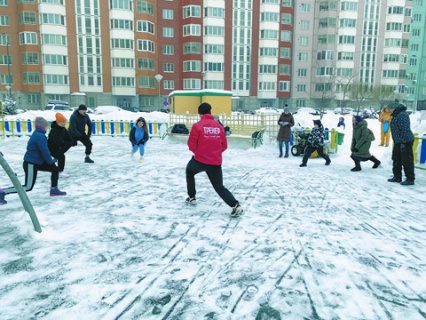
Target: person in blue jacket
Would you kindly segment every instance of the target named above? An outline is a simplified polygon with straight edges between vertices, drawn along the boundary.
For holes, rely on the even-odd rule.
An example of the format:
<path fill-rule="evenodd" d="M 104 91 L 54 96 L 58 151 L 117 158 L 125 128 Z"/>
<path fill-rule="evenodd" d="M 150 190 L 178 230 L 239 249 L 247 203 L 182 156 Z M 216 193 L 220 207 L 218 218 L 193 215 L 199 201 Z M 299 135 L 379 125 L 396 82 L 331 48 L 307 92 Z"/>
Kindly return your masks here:
<path fill-rule="evenodd" d="M 23 187 L 25 191 L 31 191 L 35 184 L 38 171 L 42 171 L 51 172 L 51 181 L 50 196 L 63 196 L 67 193 L 59 190 L 58 183 L 59 171 L 52 158 L 49 150 L 46 135 L 48 128 L 48 121 L 41 117 L 36 117 L 35 122 L 35 130 L 28 141 L 27 150 L 24 156 L 24 161 L 23 166 L 25 173 L 25 184 Z M 12 187 L 0 191 L 0 203 L 4 204 L 8 203 L 4 199 L 5 195 L 15 193 L 17 193 L 16 188 Z"/>
<path fill-rule="evenodd" d="M 145 145 L 149 138 L 148 128 L 145 119 L 141 117 L 137 119 L 136 124 L 131 130 L 129 135 L 129 139 L 132 145 L 131 157 L 133 158 L 135 153 L 139 150 L 140 156 L 140 163 L 144 162 L 144 157 L 143 159 L 144 153 Z"/>
<path fill-rule="evenodd" d="M 341 118 L 340 116 L 339 121 L 337 126 L 338 128 L 342 126 L 344 130 L 345 128 L 344 118 L 342 116 Z"/>

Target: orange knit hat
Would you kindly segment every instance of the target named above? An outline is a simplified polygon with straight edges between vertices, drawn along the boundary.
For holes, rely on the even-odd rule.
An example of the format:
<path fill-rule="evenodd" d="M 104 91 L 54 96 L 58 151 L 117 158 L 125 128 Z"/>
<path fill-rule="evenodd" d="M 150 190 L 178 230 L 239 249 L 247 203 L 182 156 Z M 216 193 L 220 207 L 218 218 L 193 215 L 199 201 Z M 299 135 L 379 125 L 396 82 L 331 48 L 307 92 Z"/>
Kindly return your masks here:
<path fill-rule="evenodd" d="M 56 113 L 56 123 L 58 123 L 58 124 L 62 122 L 67 120 L 64 115 L 63 115 L 60 113 Z"/>

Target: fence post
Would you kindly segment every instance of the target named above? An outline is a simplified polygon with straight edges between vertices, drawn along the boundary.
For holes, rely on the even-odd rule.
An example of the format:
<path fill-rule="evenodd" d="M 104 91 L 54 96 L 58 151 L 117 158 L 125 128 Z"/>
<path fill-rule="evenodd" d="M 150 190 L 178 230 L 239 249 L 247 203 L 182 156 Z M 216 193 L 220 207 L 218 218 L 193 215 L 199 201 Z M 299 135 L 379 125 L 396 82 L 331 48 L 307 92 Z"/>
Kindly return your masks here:
<path fill-rule="evenodd" d="M 420 156 L 420 164 L 424 164 L 426 161 L 426 139 L 422 139 L 421 151 Z M 426 137 L 426 134 L 424 134 L 423 137 Z"/>

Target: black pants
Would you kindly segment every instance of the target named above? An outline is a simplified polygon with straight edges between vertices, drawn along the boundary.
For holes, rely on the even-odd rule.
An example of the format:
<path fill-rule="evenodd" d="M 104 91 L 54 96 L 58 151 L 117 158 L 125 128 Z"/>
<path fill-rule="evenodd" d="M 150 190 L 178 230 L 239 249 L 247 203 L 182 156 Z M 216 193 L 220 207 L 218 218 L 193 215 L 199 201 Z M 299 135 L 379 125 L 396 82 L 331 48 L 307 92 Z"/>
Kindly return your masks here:
<path fill-rule="evenodd" d="M 23 166 L 25 173 L 25 183 L 23 186 L 24 190 L 28 192 L 32 190 L 36 182 L 37 176 L 38 171 L 44 171 L 52 173 L 51 178 L 51 187 L 56 187 L 58 184 L 59 171 L 54 163 L 50 165 L 44 162 L 40 165 L 34 164 L 24 161 Z M 12 187 L 3 190 L 6 194 L 17 193 L 16 187 Z"/>
<path fill-rule="evenodd" d="M 62 172 L 64 170 L 66 157 L 65 158 L 65 154 L 71 147 L 71 146 L 64 149 L 59 152 L 51 152 L 51 154 L 54 158 L 58 159 L 58 168 L 59 172 Z"/>
<path fill-rule="evenodd" d="M 316 148 L 312 146 L 307 146 L 305 150 L 305 151 L 302 162 L 304 164 L 306 164 L 309 158 L 315 150 L 316 152 L 317 150 L 318 155 L 325 159 L 327 161 L 331 160 L 330 159 L 328 155 L 324 154 L 323 149 L 323 147 Z"/>
<path fill-rule="evenodd" d="M 71 137 L 76 141 L 81 141 L 86 148 L 85 153 L 88 157 L 91 153 L 93 144 L 92 143 L 89 136 L 85 134 L 79 137 Z"/>
<path fill-rule="evenodd" d="M 206 172 L 207 175 L 213 187 L 217 193 L 229 206 L 233 207 L 238 204 L 238 202 L 229 190 L 223 186 L 223 181 L 222 170 L 221 165 L 212 165 L 204 164 L 192 158 L 189 162 L 186 168 L 186 173 L 187 189 L 189 197 L 193 198 L 196 194 L 195 183 L 195 175 L 201 172 Z"/>
<path fill-rule="evenodd" d="M 401 180 L 402 176 L 402 168 L 404 168 L 404 172 L 408 180 L 413 181 L 415 180 L 414 167 L 413 144 L 412 142 L 410 143 L 405 143 L 405 150 L 401 152 L 401 144 L 395 144 L 392 152 L 393 168 L 393 174 L 396 179 Z"/>

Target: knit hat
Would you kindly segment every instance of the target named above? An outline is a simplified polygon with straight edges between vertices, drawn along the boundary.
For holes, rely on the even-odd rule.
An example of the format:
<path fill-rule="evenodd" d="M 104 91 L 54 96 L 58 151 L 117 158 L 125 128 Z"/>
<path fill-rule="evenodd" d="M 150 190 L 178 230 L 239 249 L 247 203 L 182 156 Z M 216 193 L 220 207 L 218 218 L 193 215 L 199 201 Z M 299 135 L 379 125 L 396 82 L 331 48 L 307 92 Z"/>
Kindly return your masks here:
<path fill-rule="evenodd" d="M 67 120 L 65 116 L 60 113 L 56 113 L 56 123 L 58 124 Z"/>
<path fill-rule="evenodd" d="M 389 103 L 387 107 L 389 109 L 396 109 L 398 107 L 400 103 L 398 99 L 395 99 L 395 100 Z"/>
<path fill-rule="evenodd" d="M 284 112 L 290 112 L 290 111 L 287 105 L 286 106 L 284 109 Z"/>
<path fill-rule="evenodd" d="M 85 105 L 81 104 L 78 108 L 78 110 L 87 110 L 87 107 Z"/>
<path fill-rule="evenodd" d="M 198 113 L 201 115 L 207 114 L 211 114 L 211 105 L 208 103 L 202 103 L 198 108 Z"/>
<path fill-rule="evenodd" d="M 321 127 L 321 121 L 319 120 L 313 120 L 314 125 L 318 125 L 318 127 Z"/>
<path fill-rule="evenodd" d="M 48 121 L 42 117 L 36 117 L 35 120 L 35 126 L 38 127 L 44 128 L 48 127 Z"/>
<path fill-rule="evenodd" d="M 354 116 L 355 120 L 357 124 L 363 120 L 362 116 Z"/>

